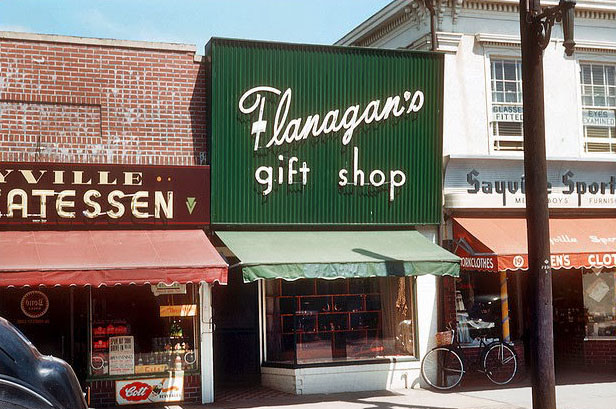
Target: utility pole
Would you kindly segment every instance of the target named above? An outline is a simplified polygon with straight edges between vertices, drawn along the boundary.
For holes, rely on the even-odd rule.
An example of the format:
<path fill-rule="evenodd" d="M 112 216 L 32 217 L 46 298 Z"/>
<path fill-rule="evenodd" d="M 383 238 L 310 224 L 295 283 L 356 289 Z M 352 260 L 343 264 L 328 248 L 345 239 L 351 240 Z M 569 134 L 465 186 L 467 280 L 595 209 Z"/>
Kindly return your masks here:
<path fill-rule="evenodd" d="M 573 40 L 573 9 L 575 1 L 561 0 L 558 6 L 541 10 L 540 0 L 520 0 L 520 29 L 521 35 L 524 127 L 524 165 L 526 189 L 526 209 L 528 248 L 529 283 L 532 318 L 530 339 L 532 394 L 533 409 L 556 409 L 553 336 L 552 279 L 550 257 L 548 195 L 547 194 L 547 170 L 545 140 L 544 92 L 543 79 L 543 51 L 550 40 L 551 29 L 555 21 L 563 21 L 564 44 L 567 55 L 571 55 L 575 44 Z"/>

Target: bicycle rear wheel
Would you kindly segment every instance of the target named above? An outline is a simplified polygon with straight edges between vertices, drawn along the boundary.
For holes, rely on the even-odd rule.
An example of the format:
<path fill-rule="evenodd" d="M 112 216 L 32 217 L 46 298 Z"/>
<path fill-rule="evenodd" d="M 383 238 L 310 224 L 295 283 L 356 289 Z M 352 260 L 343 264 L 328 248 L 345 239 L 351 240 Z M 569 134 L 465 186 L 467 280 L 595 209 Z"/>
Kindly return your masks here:
<path fill-rule="evenodd" d="M 436 347 L 429 351 L 424 357 L 421 364 L 421 376 L 427 384 L 436 389 L 443 390 L 451 389 L 459 384 L 464 374 L 464 366 L 461 358 L 456 351 L 451 348 L 445 347 Z"/>
<path fill-rule="evenodd" d="M 482 361 L 483 369 L 486 375 L 490 380 L 492 382 L 499 385 L 503 385 L 512 381 L 516 374 L 517 370 L 517 357 L 515 351 L 508 344 L 501 342 L 497 342 L 487 346 Z"/>

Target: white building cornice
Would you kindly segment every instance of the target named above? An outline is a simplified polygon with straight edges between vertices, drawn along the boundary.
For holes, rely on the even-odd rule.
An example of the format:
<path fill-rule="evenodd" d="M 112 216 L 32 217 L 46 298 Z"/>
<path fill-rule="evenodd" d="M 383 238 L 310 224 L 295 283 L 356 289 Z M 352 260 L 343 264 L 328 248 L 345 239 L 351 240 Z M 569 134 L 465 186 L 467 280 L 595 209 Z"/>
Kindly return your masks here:
<path fill-rule="evenodd" d="M 576 41 L 575 51 L 578 52 L 590 53 L 607 54 L 616 54 L 616 42 L 610 42 L 588 41 Z"/>
<path fill-rule="evenodd" d="M 476 42 L 483 46 L 488 47 L 519 48 L 521 43 L 519 36 L 484 33 L 477 33 L 475 37 Z M 616 42 L 606 42 L 582 40 L 576 40 L 575 52 L 603 54 L 616 54 Z"/>
<path fill-rule="evenodd" d="M 336 45 L 347 45 L 370 46 L 390 33 L 394 31 L 403 24 L 409 21 L 421 21 L 430 17 L 422 0 L 395 0 L 357 27 L 336 43 Z M 519 0 L 435 0 L 439 26 L 443 21 L 444 17 L 449 16 L 454 24 L 463 10 L 519 14 Z M 586 0 L 577 2 L 575 10 L 576 18 L 596 20 L 616 20 L 616 0 Z M 544 0 L 541 5 L 545 7 L 557 5 L 558 0 Z"/>
<path fill-rule="evenodd" d="M 457 53 L 460 43 L 463 37 L 462 33 L 441 32 L 437 32 L 437 51 L 454 54 Z M 426 34 L 411 44 L 407 48 L 411 50 L 431 50 L 431 34 Z"/>
<path fill-rule="evenodd" d="M 519 47 L 521 43 L 519 36 L 497 34 L 485 33 L 478 33 L 474 36 L 476 41 L 483 46 L 496 47 L 503 47 L 508 48 L 515 47 Z"/>
<path fill-rule="evenodd" d="M 394 0 L 374 15 L 363 22 L 335 43 L 335 45 L 360 45 L 360 42 L 366 42 L 366 37 L 375 37 L 374 42 L 405 21 L 398 21 L 401 15 L 405 14 L 405 8 L 409 7 L 408 11 L 411 11 L 411 2 L 418 6 L 419 2 L 406 0 Z M 390 27 L 393 21 L 397 21 L 394 27 Z M 383 32 L 379 35 L 377 32 Z M 388 27 L 390 28 L 388 32 Z M 413 8 L 417 9 L 418 7 Z"/>

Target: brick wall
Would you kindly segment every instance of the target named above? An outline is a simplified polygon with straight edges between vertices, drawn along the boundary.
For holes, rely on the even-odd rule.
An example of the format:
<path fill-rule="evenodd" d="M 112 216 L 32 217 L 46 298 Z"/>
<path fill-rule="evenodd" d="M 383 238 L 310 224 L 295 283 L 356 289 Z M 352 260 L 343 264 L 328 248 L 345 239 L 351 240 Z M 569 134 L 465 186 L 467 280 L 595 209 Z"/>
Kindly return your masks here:
<path fill-rule="evenodd" d="M 160 164 L 193 165 L 203 163 L 205 156 L 206 101 L 205 96 L 205 64 L 196 61 L 194 50 L 192 46 L 86 39 L 0 32 L 0 161 L 35 161 L 91 163 Z"/>
<path fill-rule="evenodd" d="M 604 371 L 605 370 L 612 371 L 616 370 L 616 341 L 612 340 L 592 340 L 583 342 L 584 358 L 584 363 L 588 369 Z"/>
<path fill-rule="evenodd" d="M 441 319 L 440 328 L 445 329 L 446 325 L 451 322 L 455 323 L 457 319 L 456 313 L 455 296 L 455 278 L 448 276 L 444 276 L 440 279 L 442 280 L 441 295 L 440 293 L 442 305 Z"/>
<path fill-rule="evenodd" d="M 88 386 L 90 387 L 90 407 L 97 408 L 116 407 L 115 398 L 115 382 L 108 380 L 97 380 L 88 382 Z M 201 403 L 201 392 L 200 377 L 197 375 L 186 375 L 184 379 L 184 402 L 195 403 Z"/>

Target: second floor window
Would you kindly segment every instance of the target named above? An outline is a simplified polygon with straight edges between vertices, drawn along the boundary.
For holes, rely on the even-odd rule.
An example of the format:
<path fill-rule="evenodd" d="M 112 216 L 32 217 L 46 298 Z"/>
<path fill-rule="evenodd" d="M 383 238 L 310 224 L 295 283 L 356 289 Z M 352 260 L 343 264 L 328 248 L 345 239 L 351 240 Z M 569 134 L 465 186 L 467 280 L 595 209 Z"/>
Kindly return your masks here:
<path fill-rule="evenodd" d="M 491 108 L 490 123 L 493 151 L 523 151 L 523 119 L 522 96 L 522 68 L 520 60 L 508 59 L 492 59 L 490 63 L 491 67 Z"/>
<path fill-rule="evenodd" d="M 590 153 L 616 153 L 616 66 L 603 64 L 584 63 L 580 65 L 581 78 L 582 110 L 584 137 L 584 151 Z"/>

